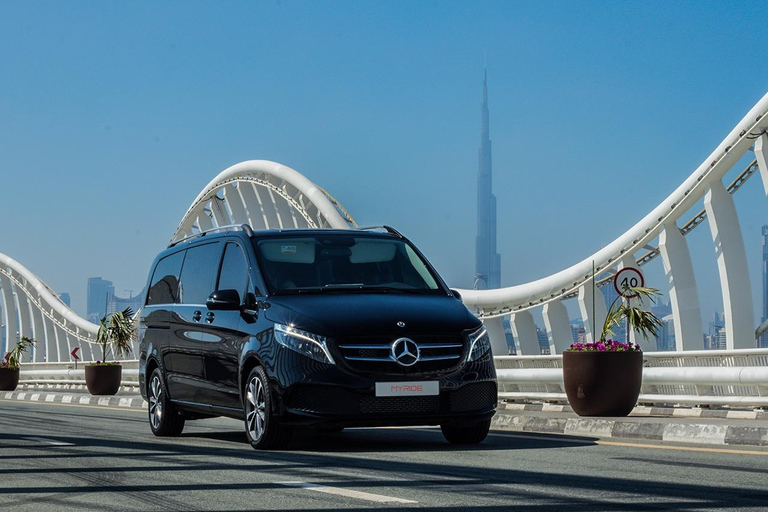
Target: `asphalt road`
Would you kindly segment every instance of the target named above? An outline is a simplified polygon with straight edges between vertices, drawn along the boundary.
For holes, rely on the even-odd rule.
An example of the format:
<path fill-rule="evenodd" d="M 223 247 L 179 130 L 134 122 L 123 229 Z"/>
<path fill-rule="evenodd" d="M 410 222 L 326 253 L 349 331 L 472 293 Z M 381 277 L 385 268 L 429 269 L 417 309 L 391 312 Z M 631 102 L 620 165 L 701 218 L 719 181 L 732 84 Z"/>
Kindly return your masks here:
<path fill-rule="evenodd" d="M 183 436 L 173 439 L 155 438 L 149 430 L 144 411 L 13 401 L 0 401 L 0 509 L 13 511 L 120 510 L 330 510 L 413 509 L 441 511 L 657 511 L 768 510 L 768 449 L 727 449 L 627 443 L 555 435 L 494 433 L 479 447 L 454 447 L 444 441 L 438 429 L 356 429 L 337 434 L 299 434 L 286 451 L 256 452 L 246 443 L 240 422 L 221 419 L 188 422 Z"/>

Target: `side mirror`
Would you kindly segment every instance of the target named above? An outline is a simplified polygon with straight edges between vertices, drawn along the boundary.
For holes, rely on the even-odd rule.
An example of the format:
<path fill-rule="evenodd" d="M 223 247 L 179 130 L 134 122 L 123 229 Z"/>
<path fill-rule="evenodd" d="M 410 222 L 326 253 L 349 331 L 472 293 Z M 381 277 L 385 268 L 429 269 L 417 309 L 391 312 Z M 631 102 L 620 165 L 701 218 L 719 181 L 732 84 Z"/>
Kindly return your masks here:
<path fill-rule="evenodd" d="M 239 310 L 241 303 L 239 293 L 237 290 L 231 289 L 226 289 L 224 290 L 218 290 L 212 293 L 206 301 L 206 305 L 209 310 Z"/>
<path fill-rule="evenodd" d="M 450 290 L 450 291 L 456 299 L 460 300 L 462 299 L 461 295 L 457 290 L 453 289 Z"/>

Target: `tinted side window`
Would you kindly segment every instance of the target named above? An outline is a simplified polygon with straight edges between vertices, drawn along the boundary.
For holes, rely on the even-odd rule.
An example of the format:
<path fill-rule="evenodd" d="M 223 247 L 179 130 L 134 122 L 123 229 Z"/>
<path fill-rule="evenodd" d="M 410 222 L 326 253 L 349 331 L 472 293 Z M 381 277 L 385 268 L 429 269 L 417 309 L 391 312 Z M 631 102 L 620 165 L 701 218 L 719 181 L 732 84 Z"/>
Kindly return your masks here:
<path fill-rule="evenodd" d="M 178 302 L 179 294 L 179 276 L 184 256 L 184 251 L 180 251 L 166 257 L 159 261 L 155 269 L 148 294 L 146 305 L 171 304 Z"/>
<path fill-rule="evenodd" d="M 216 287 L 217 290 L 234 289 L 238 291 L 241 297 L 244 296 L 248 282 L 248 265 L 242 250 L 236 243 L 228 243 L 225 248 L 218 283 Z"/>
<path fill-rule="evenodd" d="M 214 278 L 219 258 L 220 244 L 212 243 L 191 248 L 187 250 L 181 274 L 180 292 L 180 303 L 185 304 L 205 304 L 208 297 L 213 291 Z"/>

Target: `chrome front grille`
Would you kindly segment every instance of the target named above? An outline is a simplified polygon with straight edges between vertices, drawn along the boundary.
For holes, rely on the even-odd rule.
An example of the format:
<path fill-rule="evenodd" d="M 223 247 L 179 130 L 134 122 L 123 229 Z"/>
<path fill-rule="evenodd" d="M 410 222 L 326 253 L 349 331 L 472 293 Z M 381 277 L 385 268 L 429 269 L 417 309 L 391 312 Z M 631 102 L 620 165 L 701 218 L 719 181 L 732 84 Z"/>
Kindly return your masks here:
<path fill-rule="evenodd" d="M 397 362 L 392 346 L 401 338 L 391 337 L 367 337 L 339 340 L 337 347 L 344 360 L 352 369 L 364 373 L 421 373 L 440 372 L 453 368 L 461 362 L 466 343 L 463 336 L 459 335 L 425 335 L 420 336 L 405 336 L 416 344 L 418 348 L 418 360 L 412 365 L 403 365 Z"/>

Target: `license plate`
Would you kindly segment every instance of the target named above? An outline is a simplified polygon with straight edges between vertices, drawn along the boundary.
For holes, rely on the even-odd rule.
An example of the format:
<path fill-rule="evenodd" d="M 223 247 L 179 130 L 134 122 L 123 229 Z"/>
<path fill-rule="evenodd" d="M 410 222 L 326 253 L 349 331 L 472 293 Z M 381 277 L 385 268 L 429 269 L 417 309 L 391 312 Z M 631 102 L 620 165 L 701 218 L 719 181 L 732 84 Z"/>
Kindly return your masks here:
<path fill-rule="evenodd" d="M 430 396 L 439 395 L 439 381 L 416 381 L 414 382 L 377 382 L 375 386 L 375 393 L 377 397 L 410 396 Z"/>

